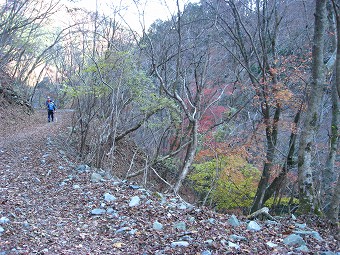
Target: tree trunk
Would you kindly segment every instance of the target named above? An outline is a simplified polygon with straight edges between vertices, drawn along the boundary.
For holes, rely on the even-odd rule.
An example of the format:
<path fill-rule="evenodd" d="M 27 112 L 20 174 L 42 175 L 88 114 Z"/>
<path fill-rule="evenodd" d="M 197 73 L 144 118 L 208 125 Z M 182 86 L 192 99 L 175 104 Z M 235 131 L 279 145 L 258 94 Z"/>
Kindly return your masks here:
<path fill-rule="evenodd" d="M 273 181 L 266 190 L 264 195 L 263 202 L 264 204 L 276 191 L 278 192 L 282 187 L 282 185 L 285 179 L 287 174 L 294 165 L 295 163 L 293 159 L 295 148 L 296 136 L 297 136 L 295 128 L 296 128 L 300 119 L 301 112 L 301 108 L 300 108 L 295 116 L 294 121 L 294 130 L 292 130 L 290 137 L 289 146 L 289 150 L 288 154 L 286 158 L 286 161 L 282 168 L 280 173 L 279 174 Z"/>
<path fill-rule="evenodd" d="M 258 210 L 263 207 L 264 201 L 264 197 L 266 190 L 268 186 L 272 165 L 275 155 L 275 148 L 277 140 L 278 127 L 277 127 L 281 111 L 281 109 L 278 104 L 273 118 L 273 124 L 268 123 L 269 117 L 269 110 L 265 116 L 264 116 L 266 124 L 266 136 L 267 144 L 266 161 L 264 164 L 263 170 L 259 184 L 257 190 L 253 204 L 251 210 L 252 213 Z"/>
<path fill-rule="evenodd" d="M 192 132 L 192 142 L 189 144 L 187 152 L 185 159 L 184 165 L 182 169 L 179 177 L 175 185 L 173 191 L 174 189 L 175 194 L 177 194 L 184 180 L 189 172 L 191 166 L 194 160 L 198 143 L 198 121 L 194 119 L 193 123 Z"/>
<path fill-rule="evenodd" d="M 310 86 L 310 99 L 307 104 L 307 113 L 300 139 L 300 145 L 298 153 L 298 171 L 299 193 L 299 213 L 308 213 L 313 212 L 317 209 L 315 205 L 315 194 L 313 184 L 312 158 L 312 154 L 314 142 L 314 137 L 317 133 L 320 115 L 319 114 L 321 103 L 322 87 L 325 81 L 325 76 L 324 71 L 325 67 L 323 62 L 324 56 L 323 52 L 324 46 L 324 37 L 327 19 L 326 12 L 326 0 L 316 0 L 315 22 L 314 39 L 313 51 L 312 55 L 313 59 L 312 68 L 312 78 Z"/>
<path fill-rule="evenodd" d="M 322 188 L 323 197 L 322 195 L 323 201 L 323 210 L 328 216 L 330 208 L 330 204 L 334 189 L 334 185 L 331 185 L 336 181 L 335 162 L 338 145 L 338 138 L 339 134 L 338 130 L 339 122 L 339 99 L 337 91 L 335 84 L 332 84 L 332 119 L 330 140 L 330 144 L 329 151 L 325 167 L 322 173 Z M 340 65 L 340 59 L 337 59 L 338 64 L 336 65 Z M 337 78 L 338 80 L 338 74 L 336 74 Z"/>
<path fill-rule="evenodd" d="M 339 216 L 340 198 L 340 175 L 338 175 L 338 179 L 336 185 L 334 189 L 334 191 L 327 215 L 331 221 L 335 224 L 339 222 Z"/>

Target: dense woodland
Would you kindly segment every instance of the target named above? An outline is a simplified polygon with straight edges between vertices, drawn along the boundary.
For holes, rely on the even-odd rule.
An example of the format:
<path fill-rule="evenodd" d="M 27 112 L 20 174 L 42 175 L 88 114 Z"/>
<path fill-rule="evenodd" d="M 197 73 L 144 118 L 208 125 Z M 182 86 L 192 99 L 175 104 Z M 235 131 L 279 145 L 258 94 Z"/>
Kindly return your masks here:
<path fill-rule="evenodd" d="M 124 6 L 112 6 L 112 15 L 104 15 L 100 11 L 90 12 L 84 9 L 68 7 L 56 0 L 4 0 L 0 5 L 0 46 L 1 92 L 11 89 L 23 96 L 36 108 L 42 108 L 47 94 L 56 100 L 58 108 L 71 108 L 75 110 L 70 137 L 83 163 L 115 173 L 115 151 L 119 142 L 127 138 L 136 144 L 131 162 L 132 167 L 138 155 L 143 155 L 143 166 L 139 169 L 133 167 L 125 175 L 126 180 L 139 175 L 147 186 L 151 176 L 164 184 L 162 189 L 182 195 L 189 190 L 198 203 L 220 211 L 239 210 L 249 214 L 267 205 L 279 212 L 315 213 L 324 215 L 338 223 L 340 194 L 339 127 L 340 61 L 340 0 L 297 1 L 291 0 L 202 0 L 197 4 L 187 4 L 183 10 L 177 0 L 178 9 L 169 20 L 157 20 L 147 29 L 141 17 L 140 29 L 136 32 L 121 15 Z"/>

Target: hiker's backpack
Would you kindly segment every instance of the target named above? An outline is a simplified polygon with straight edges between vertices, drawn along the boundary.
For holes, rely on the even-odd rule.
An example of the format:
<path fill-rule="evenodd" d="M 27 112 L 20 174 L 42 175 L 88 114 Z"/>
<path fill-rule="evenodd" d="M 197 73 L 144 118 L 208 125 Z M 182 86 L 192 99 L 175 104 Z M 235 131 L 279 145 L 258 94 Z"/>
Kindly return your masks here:
<path fill-rule="evenodd" d="M 54 104 L 53 102 L 49 102 L 48 105 L 48 109 L 49 111 L 53 111 L 55 109 Z"/>

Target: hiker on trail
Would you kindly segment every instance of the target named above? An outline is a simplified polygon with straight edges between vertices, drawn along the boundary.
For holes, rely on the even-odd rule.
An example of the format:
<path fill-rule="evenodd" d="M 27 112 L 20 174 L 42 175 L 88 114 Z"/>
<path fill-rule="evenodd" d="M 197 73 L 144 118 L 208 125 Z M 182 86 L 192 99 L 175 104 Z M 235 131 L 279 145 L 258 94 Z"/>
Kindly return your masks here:
<path fill-rule="evenodd" d="M 55 101 L 52 101 L 50 97 L 47 97 L 46 105 L 48 112 L 48 122 L 52 121 L 53 123 L 54 119 L 54 113 L 56 109 L 54 102 Z"/>

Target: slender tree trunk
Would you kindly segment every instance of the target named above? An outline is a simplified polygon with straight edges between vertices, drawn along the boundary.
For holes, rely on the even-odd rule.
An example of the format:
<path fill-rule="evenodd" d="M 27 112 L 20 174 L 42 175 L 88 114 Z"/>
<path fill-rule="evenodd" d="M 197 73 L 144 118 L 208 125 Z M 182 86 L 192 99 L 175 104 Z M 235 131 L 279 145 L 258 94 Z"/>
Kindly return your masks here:
<path fill-rule="evenodd" d="M 338 173 L 338 178 L 333 194 L 327 215 L 331 221 L 335 224 L 339 222 L 339 216 L 340 198 L 340 176 Z"/>
<path fill-rule="evenodd" d="M 323 179 L 322 177 L 323 204 L 323 208 L 324 212 L 328 215 L 330 214 L 330 204 L 334 189 L 333 183 L 336 181 L 335 162 L 337 152 L 339 131 L 338 132 L 340 110 L 339 109 L 339 99 L 337 91 L 335 84 L 332 84 L 332 119 L 330 140 L 329 145 L 330 145 L 327 159 L 325 167 L 322 173 Z M 340 60 L 336 59 L 340 66 Z"/>
<path fill-rule="evenodd" d="M 306 213 L 315 212 L 316 208 L 315 203 L 315 195 L 313 182 L 312 155 L 314 143 L 314 138 L 318 130 L 319 118 L 319 114 L 321 103 L 322 88 L 325 81 L 325 67 L 323 61 L 324 56 L 323 52 L 324 48 L 324 36 L 327 22 L 326 7 L 327 0 L 316 0 L 315 22 L 314 41 L 312 57 L 313 57 L 312 70 L 312 78 L 310 86 L 310 97 L 307 106 L 307 110 L 306 117 L 300 139 L 300 145 L 298 153 L 298 170 L 299 192 L 299 213 Z"/>
<path fill-rule="evenodd" d="M 254 212 L 262 208 L 264 201 L 264 196 L 269 182 L 271 169 L 275 155 L 275 148 L 277 140 L 277 135 L 278 127 L 277 127 L 281 111 L 280 107 L 278 104 L 273 118 L 273 124 L 267 123 L 270 121 L 266 121 L 266 136 L 267 144 L 266 161 L 264 164 L 263 170 L 259 184 L 257 190 L 251 211 Z M 269 111 L 265 118 L 270 119 Z"/>
<path fill-rule="evenodd" d="M 290 137 L 289 146 L 289 150 L 287 155 L 285 164 L 284 164 L 280 173 L 279 174 L 273 181 L 266 190 L 264 195 L 263 202 L 264 203 L 275 193 L 273 192 L 277 192 L 282 188 L 282 184 L 284 183 L 287 174 L 294 165 L 295 163 L 293 159 L 294 154 L 295 150 L 296 136 L 297 136 L 295 128 L 296 128 L 300 119 L 301 112 L 301 108 L 300 108 L 295 116 L 294 121 L 294 126 L 295 126 L 294 130 L 292 130 Z"/>
<path fill-rule="evenodd" d="M 189 144 L 187 153 L 186 154 L 184 165 L 182 169 L 179 177 L 173 189 L 175 193 L 179 193 L 178 192 L 184 180 L 189 172 L 191 166 L 194 160 L 198 143 L 198 122 L 199 121 L 195 120 L 191 123 L 193 123 L 192 132 L 192 142 Z"/>

